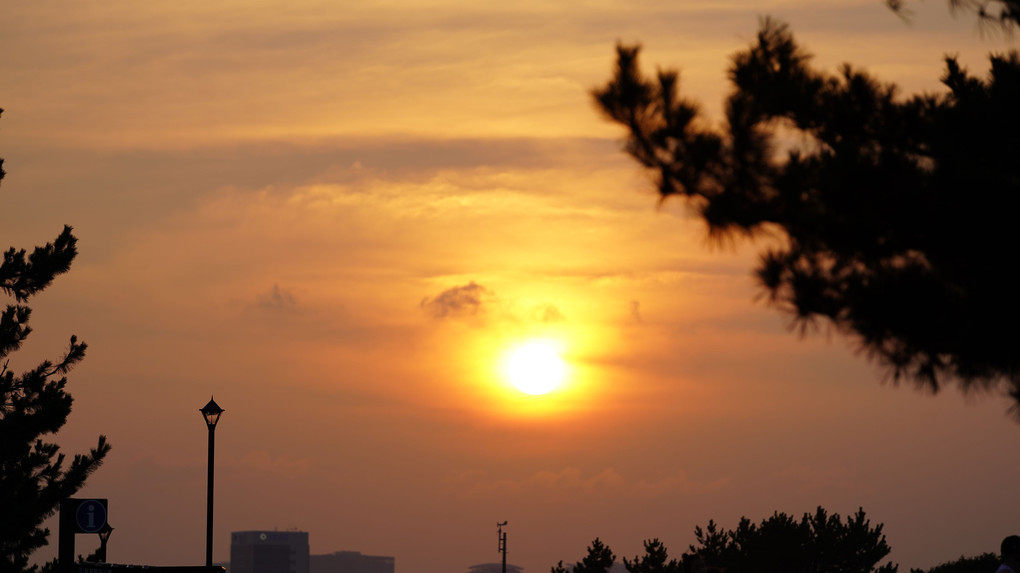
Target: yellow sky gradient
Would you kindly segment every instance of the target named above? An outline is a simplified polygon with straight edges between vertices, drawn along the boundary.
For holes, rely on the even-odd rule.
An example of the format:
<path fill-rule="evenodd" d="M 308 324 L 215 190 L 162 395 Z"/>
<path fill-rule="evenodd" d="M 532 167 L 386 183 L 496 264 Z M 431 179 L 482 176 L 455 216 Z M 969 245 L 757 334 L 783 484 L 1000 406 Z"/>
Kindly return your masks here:
<path fill-rule="evenodd" d="M 0 24 L 0 153 L 8 173 L 0 190 L 1 245 L 28 247 L 52 240 L 65 222 L 75 227 L 82 251 L 69 273 L 32 301 L 34 333 L 10 365 L 19 371 L 58 354 L 72 332 L 90 343 L 88 358 L 70 377 L 75 409 L 59 440 L 68 452 L 81 451 L 105 432 L 115 448 L 82 495 L 109 498 L 113 562 L 189 566 L 204 558 L 206 430 L 197 411 L 212 393 L 225 411 L 217 433 L 215 560 L 228 560 L 230 530 L 295 528 L 310 532 L 312 553 L 352 550 L 394 556 L 400 573 L 455 573 L 497 559 L 494 522 L 509 519 L 509 560 L 532 573 L 579 559 L 594 536 L 629 558 L 656 536 L 677 556 L 688 547 L 695 525 L 825 508 L 845 515 L 862 506 L 884 529 L 902 571 L 996 549 L 1003 535 L 1020 530 L 1015 511 L 1020 431 L 996 397 L 962 398 L 952 389 L 933 398 L 889 383 L 840 336 L 823 331 L 800 338 L 756 296 L 754 244 L 711 245 L 680 203 L 658 204 L 650 182 L 619 149 L 620 131 L 595 112 L 588 91 L 609 79 L 616 41 L 643 43 L 645 68 L 681 67 L 683 88 L 717 119 L 730 55 L 750 42 L 764 13 L 786 20 L 821 68 L 849 61 L 912 91 L 937 89 L 943 53 L 953 53 L 978 73 L 989 51 L 1016 47 L 1016 41 L 980 32 L 965 14 L 953 20 L 944 2 L 916 3 L 909 24 L 887 11 L 879 0 L 740 2 L 623 1 L 482 3 L 444 1 L 85 3 L 60 0 L 6 5 Z M 535 336 L 560 340 L 570 373 L 561 390 L 535 398 L 510 389 L 499 368 L 506 350 Z"/>

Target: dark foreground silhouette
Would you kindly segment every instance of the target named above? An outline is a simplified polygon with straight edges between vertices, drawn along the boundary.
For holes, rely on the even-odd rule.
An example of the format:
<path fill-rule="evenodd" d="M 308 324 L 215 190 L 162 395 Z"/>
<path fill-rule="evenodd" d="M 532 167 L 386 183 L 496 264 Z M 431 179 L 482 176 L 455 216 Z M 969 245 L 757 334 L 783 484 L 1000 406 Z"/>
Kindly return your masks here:
<path fill-rule="evenodd" d="M 30 554 L 48 543 L 49 529 L 42 527 L 43 521 L 54 514 L 61 500 L 73 496 L 102 462 L 110 447 L 104 436 L 100 436 L 96 447 L 86 454 L 76 455 L 68 465 L 57 444 L 43 441 L 44 436 L 55 433 L 66 423 L 73 399 L 65 389 L 67 382 L 66 374 L 84 357 L 86 345 L 72 335 L 65 355 L 55 362 L 47 361 L 19 375 L 9 369 L 9 355 L 18 349 L 31 330 L 28 324 L 31 309 L 24 304 L 29 298 L 50 285 L 55 276 L 66 272 L 77 253 L 76 239 L 66 225 L 54 242 L 35 248 L 31 254 L 13 247 L 4 252 L 0 268 L 0 290 L 12 300 L 0 314 L 0 461 L 0 506 L 4 515 L 0 520 L 0 572 L 36 571 L 38 567 L 28 565 Z M 55 569 L 55 559 L 44 567 L 45 572 Z M 0 180 L 4 176 L 0 159 Z"/>
<path fill-rule="evenodd" d="M 1010 398 L 1013 414 L 1020 418 L 1020 302 L 1011 267 L 1018 241 L 1015 232 L 1020 205 L 1020 104 L 1020 58 L 1014 53 L 992 56 L 987 78 L 973 77 L 952 58 L 945 58 L 944 93 L 898 98 L 895 86 L 882 83 L 847 64 L 834 76 L 815 70 L 786 25 L 765 18 L 753 46 L 733 57 L 729 75 L 734 90 L 725 105 L 726 123 L 720 130 L 710 126 L 694 104 L 681 96 L 678 72 L 665 71 L 645 78 L 638 67 L 639 47 L 619 46 L 614 79 L 593 94 L 600 109 L 627 129 L 626 152 L 654 174 L 662 199 L 678 195 L 702 217 L 714 239 L 765 238 L 756 274 L 766 299 L 791 317 L 793 327 L 804 333 L 823 325 L 853 338 L 863 353 L 884 365 L 894 381 L 909 380 L 933 392 L 949 381 L 965 389 L 1001 392 Z"/>
<path fill-rule="evenodd" d="M 689 552 L 676 559 L 670 559 L 666 547 L 657 539 L 644 541 L 645 554 L 622 560 L 628 573 L 788 573 L 896 573 L 898 566 L 892 563 L 879 564 L 890 552 L 880 525 L 872 526 L 862 510 L 844 520 L 837 514 L 828 514 L 821 506 L 814 513 L 805 513 L 799 520 L 779 511 L 757 524 L 744 517 L 735 529 L 725 531 L 712 520 L 705 528 L 695 527 L 696 545 L 689 546 Z M 615 563 L 616 555 L 596 537 L 583 560 L 568 569 L 570 573 L 608 573 Z M 552 568 L 552 573 L 568 573 L 562 562 Z"/>
<path fill-rule="evenodd" d="M 665 546 L 656 538 L 644 542 L 645 553 L 630 560 L 623 558 L 623 565 L 628 573 L 896 573 L 899 565 L 889 562 L 882 563 L 891 550 L 882 532 L 883 524 L 872 526 L 862 509 L 844 520 L 837 514 L 830 515 L 820 506 L 814 513 L 806 513 L 798 520 L 786 514 L 778 512 L 756 524 L 744 516 L 733 530 L 722 529 L 712 520 L 705 528 L 695 527 L 696 544 L 680 557 L 671 559 Z M 911 569 L 910 573 L 995 573 L 1000 564 L 1013 568 L 1012 573 L 1020 573 L 1020 537 L 1010 535 L 1002 542 L 1001 557 L 991 553 L 973 557 L 964 557 L 926 569 Z M 551 573 L 610 573 L 616 563 L 616 555 L 597 537 L 589 547 L 584 559 L 567 568 L 562 561 L 551 568 Z M 1011 573 L 1001 568 L 999 573 Z"/>

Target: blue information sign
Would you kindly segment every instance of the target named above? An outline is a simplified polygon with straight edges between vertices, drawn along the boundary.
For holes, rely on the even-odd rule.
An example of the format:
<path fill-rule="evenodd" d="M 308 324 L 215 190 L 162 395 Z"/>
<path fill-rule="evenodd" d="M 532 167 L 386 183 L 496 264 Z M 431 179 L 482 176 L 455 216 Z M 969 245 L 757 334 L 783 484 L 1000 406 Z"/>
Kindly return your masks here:
<path fill-rule="evenodd" d="M 107 509 L 104 500 L 91 499 L 82 501 L 78 507 L 76 514 L 76 523 L 81 533 L 96 533 L 100 531 L 107 522 Z"/>

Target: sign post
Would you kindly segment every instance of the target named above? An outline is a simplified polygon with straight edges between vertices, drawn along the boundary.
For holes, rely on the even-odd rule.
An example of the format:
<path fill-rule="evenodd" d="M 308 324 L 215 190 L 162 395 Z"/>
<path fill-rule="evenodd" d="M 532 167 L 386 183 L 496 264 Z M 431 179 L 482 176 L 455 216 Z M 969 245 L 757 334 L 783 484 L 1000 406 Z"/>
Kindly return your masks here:
<path fill-rule="evenodd" d="M 61 573 L 73 573 L 75 558 L 75 534 L 82 533 L 97 533 L 107 524 L 108 512 L 108 499 L 86 499 L 68 498 L 61 501 L 60 508 L 58 542 L 58 565 Z"/>

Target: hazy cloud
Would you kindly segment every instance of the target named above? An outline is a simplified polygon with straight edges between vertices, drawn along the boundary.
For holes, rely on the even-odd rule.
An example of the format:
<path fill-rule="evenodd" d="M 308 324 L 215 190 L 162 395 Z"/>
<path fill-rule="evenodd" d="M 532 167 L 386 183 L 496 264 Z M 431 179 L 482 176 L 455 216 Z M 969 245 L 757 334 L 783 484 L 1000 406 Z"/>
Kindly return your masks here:
<path fill-rule="evenodd" d="M 465 490 L 469 496 L 493 497 L 511 494 L 525 494 L 529 496 L 547 494 L 611 495 L 632 498 L 653 498 L 676 493 L 703 493 L 719 491 L 731 486 L 732 479 L 724 477 L 708 482 L 694 482 L 682 471 L 656 478 L 628 479 L 612 467 L 587 475 L 577 468 L 568 467 L 558 471 L 542 470 L 521 479 L 502 479 L 488 482 L 482 475 L 466 475 L 462 478 L 473 481 Z"/>
<path fill-rule="evenodd" d="M 294 459 L 285 455 L 275 456 L 264 450 L 258 450 L 249 452 L 237 460 L 234 464 L 250 472 L 273 473 L 293 478 L 294 477 L 307 475 L 313 466 L 312 460 L 305 458 Z"/>
<path fill-rule="evenodd" d="M 803 491 L 821 491 L 827 489 L 838 489 L 851 490 L 859 477 L 843 466 L 813 466 L 800 463 L 795 463 L 789 466 L 772 472 L 771 477 L 775 480 L 798 485 Z"/>
<path fill-rule="evenodd" d="M 278 284 L 274 284 L 269 292 L 258 297 L 257 304 L 260 308 L 272 310 L 292 311 L 296 309 L 297 303 L 296 299 L 292 293 L 288 290 L 281 288 Z"/>
<path fill-rule="evenodd" d="M 551 324 L 567 322 L 566 316 L 556 305 L 544 302 L 530 302 L 518 305 L 516 300 L 501 299 L 494 292 L 471 280 L 470 283 L 448 289 L 435 296 L 422 298 L 419 306 L 427 314 L 435 319 L 458 318 L 470 318 L 484 316 L 490 320 L 518 323 L 522 322 Z"/>
<path fill-rule="evenodd" d="M 630 303 L 630 314 L 634 322 L 638 323 L 642 323 L 643 321 L 640 311 L 640 302 L 636 300 L 632 300 Z"/>
<path fill-rule="evenodd" d="M 434 318 L 439 319 L 458 317 L 475 316 L 484 312 L 484 298 L 492 293 L 484 287 L 472 281 L 466 285 L 451 288 L 446 290 L 434 297 L 425 297 L 420 303 L 420 307 L 428 314 Z"/>
<path fill-rule="evenodd" d="M 546 323 L 554 323 L 563 322 L 567 319 L 562 312 L 555 306 L 551 304 L 548 304 L 537 308 L 536 310 L 540 321 Z"/>

